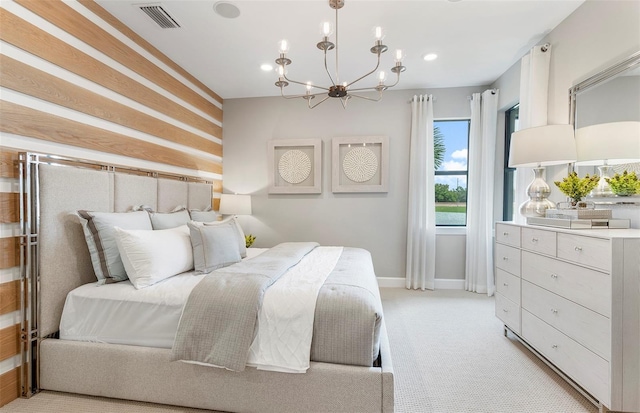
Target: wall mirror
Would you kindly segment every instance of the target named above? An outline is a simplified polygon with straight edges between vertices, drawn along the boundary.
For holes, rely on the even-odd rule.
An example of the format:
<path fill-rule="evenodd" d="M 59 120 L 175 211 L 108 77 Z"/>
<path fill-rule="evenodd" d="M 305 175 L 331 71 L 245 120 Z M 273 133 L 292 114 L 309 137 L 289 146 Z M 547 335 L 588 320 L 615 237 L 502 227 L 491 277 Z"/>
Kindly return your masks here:
<path fill-rule="evenodd" d="M 640 50 L 628 58 L 575 85 L 569 90 L 570 106 L 570 121 L 577 130 L 584 127 L 614 122 L 635 121 L 640 121 Z M 595 197 L 591 199 L 597 203 L 634 203 L 640 206 L 640 195 L 628 197 Z M 640 176 L 640 162 L 631 162 L 612 166 L 613 173 L 621 173 L 625 170 L 634 171 Z M 579 175 L 598 173 L 597 166 L 582 166 L 574 167 Z M 616 136 L 611 136 L 612 141 Z"/>

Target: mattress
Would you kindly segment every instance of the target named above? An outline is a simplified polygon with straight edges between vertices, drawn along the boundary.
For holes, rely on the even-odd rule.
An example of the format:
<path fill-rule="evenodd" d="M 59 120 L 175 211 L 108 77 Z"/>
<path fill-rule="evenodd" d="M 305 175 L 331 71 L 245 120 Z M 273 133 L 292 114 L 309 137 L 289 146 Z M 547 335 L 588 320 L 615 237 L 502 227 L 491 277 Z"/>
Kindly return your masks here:
<path fill-rule="evenodd" d="M 196 275 L 191 271 L 170 278 L 151 286 L 138 290 L 128 281 L 98 286 L 97 282 L 83 285 L 71 291 L 67 296 L 60 324 L 60 339 L 172 349 L 184 305 L 192 289 L 207 275 Z M 310 360 L 331 363 L 372 366 L 378 355 L 382 308 L 377 284 L 370 255 L 366 250 L 354 248 L 344 248 L 342 256 L 320 290 L 316 304 Z M 255 256 L 265 249 L 248 249 L 248 258 Z"/>

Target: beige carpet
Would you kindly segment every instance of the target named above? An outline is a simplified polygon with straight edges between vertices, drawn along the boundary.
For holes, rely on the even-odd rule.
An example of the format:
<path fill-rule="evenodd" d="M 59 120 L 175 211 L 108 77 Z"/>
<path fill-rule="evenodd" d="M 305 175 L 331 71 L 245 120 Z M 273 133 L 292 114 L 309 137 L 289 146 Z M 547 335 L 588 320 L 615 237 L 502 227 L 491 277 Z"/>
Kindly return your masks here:
<path fill-rule="evenodd" d="M 383 289 L 382 294 L 394 365 L 396 385 L 396 413 L 441 412 L 527 412 L 546 413 L 597 412 L 596 408 L 568 385 L 513 338 L 504 338 L 501 322 L 494 317 L 493 298 L 467 292 L 442 290 L 433 292 L 410 291 L 402 289 Z M 161 413 L 204 412 L 197 410 L 44 391 L 28 400 L 18 399 L 0 409 L 1 412 L 12 413 L 68 412 L 73 413 L 105 412 L 112 413 Z"/>

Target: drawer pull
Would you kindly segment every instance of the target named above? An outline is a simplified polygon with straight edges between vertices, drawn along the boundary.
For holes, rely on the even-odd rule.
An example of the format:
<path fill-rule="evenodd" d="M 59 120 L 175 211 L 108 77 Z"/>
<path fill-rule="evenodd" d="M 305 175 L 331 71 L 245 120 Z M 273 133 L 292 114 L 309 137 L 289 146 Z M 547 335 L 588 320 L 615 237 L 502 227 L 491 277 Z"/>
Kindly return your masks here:
<path fill-rule="evenodd" d="M 557 349 L 558 347 L 558 345 L 557 344 L 553 344 L 551 347 L 554 349 Z"/>
<path fill-rule="evenodd" d="M 504 282 L 506 283 L 503 283 L 503 286 L 508 287 L 508 283 Z"/>
<path fill-rule="evenodd" d="M 502 257 L 503 261 L 508 261 L 508 257 L 503 257 L 503 259 Z"/>
<path fill-rule="evenodd" d="M 558 312 L 558 310 L 557 309 L 553 309 L 552 307 L 551 311 L 553 314 L 557 314 Z"/>
<path fill-rule="evenodd" d="M 538 242 L 538 238 L 535 238 L 535 237 L 530 240 L 534 243 Z"/>
<path fill-rule="evenodd" d="M 508 310 L 507 309 L 503 309 L 503 312 L 508 313 Z"/>
<path fill-rule="evenodd" d="M 576 246 L 574 249 L 575 251 L 580 252 L 582 251 L 582 247 L 580 247 Z"/>
<path fill-rule="evenodd" d="M 503 236 L 507 236 L 510 234 L 507 232 L 503 232 Z"/>
<path fill-rule="evenodd" d="M 549 276 L 553 279 L 557 279 L 558 277 L 558 275 L 553 273 Z"/>

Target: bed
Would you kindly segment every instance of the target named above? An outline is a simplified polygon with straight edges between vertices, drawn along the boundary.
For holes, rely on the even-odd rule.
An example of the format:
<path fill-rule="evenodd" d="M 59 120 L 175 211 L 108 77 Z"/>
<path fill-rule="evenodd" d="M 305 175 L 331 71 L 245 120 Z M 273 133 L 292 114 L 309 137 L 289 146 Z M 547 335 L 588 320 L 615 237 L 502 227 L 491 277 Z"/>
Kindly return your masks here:
<path fill-rule="evenodd" d="M 370 301 L 381 302 L 368 252 L 355 248 L 344 248 L 335 267 L 327 277 L 318 294 L 309 367 L 303 375 L 261 370 L 250 366 L 234 371 L 172 360 L 171 332 L 151 339 L 147 336 L 136 342 L 128 342 L 126 337 L 105 339 L 105 334 L 88 337 L 83 333 L 73 339 L 66 329 L 61 340 L 59 331 L 64 304 L 70 292 L 92 294 L 99 289 L 128 287 L 125 282 L 99 287 L 86 287 L 96 281 L 83 231 L 72 212 L 79 210 L 125 212 L 135 205 L 146 205 L 157 211 L 168 212 L 177 205 L 185 205 L 190 209 L 203 210 L 211 205 L 211 184 L 155 175 L 67 166 L 52 165 L 49 158 L 25 153 L 22 178 L 28 204 L 23 213 L 31 239 L 37 238 L 37 253 L 32 247 L 27 248 L 26 278 L 30 278 L 35 290 L 30 308 L 37 308 L 32 319 L 34 372 L 31 383 L 25 385 L 35 390 L 52 390 L 232 412 L 314 412 L 393 412 L 394 383 L 388 340 L 380 308 L 378 320 L 366 323 L 378 323 L 377 328 L 358 329 L 347 323 L 348 303 Z M 173 308 L 173 318 L 158 315 L 159 324 L 175 324 L 177 309 Z M 193 275 L 185 274 L 183 284 L 193 284 Z M 343 307 L 330 311 L 337 301 Z"/>

